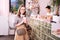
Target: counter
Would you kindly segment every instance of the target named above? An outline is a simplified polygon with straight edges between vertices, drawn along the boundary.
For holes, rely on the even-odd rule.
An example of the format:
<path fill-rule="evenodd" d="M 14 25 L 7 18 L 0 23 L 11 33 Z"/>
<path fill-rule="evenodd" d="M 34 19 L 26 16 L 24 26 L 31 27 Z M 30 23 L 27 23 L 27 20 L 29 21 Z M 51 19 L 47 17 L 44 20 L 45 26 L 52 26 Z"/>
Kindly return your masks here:
<path fill-rule="evenodd" d="M 51 23 L 48 23 L 43 21 L 32 19 L 30 18 L 29 22 L 28 22 L 32 29 L 31 38 L 33 38 L 33 40 L 57 40 L 58 39 L 59 40 L 59 38 L 52 34 L 51 31 L 51 25 L 52 27 Z"/>

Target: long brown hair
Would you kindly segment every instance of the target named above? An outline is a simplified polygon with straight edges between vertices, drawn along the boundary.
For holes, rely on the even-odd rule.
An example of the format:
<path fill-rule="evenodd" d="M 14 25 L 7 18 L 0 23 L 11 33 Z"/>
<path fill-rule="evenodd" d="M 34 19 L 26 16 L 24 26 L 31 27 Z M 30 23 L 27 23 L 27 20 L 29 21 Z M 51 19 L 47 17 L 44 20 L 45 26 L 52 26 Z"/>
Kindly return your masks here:
<path fill-rule="evenodd" d="M 21 4 L 18 10 L 17 15 L 18 17 L 22 17 L 19 15 L 22 13 L 20 11 L 22 7 L 25 7 L 23 3 L 22 6 Z M 22 14 L 26 16 L 26 11 Z"/>

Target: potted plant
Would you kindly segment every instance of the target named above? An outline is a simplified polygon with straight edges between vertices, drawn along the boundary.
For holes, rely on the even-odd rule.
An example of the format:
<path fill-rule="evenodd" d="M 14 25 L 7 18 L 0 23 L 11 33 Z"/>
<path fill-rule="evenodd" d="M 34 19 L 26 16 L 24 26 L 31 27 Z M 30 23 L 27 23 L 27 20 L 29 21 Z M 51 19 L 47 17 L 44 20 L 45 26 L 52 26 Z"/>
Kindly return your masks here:
<path fill-rule="evenodd" d="M 53 5 L 56 6 L 56 15 L 59 15 L 59 10 L 60 0 L 53 0 Z"/>

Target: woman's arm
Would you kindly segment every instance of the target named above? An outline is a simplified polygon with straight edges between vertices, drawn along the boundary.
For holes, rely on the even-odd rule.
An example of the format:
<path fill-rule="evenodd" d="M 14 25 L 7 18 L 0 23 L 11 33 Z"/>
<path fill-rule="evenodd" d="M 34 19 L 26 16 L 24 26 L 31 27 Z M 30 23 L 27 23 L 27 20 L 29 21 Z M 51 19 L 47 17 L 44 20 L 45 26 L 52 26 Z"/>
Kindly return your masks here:
<path fill-rule="evenodd" d="M 25 22 L 22 21 L 21 22 L 15 25 L 17 27 L 21 25 L 21 24 Z"/>
<path fill-rule="evenodd" d="M 19 19 L 16 15 L 15 20 L 15 25 L 14 23 L 15 27 L 16 27 L 20 26 L 23 22 L 24 21 L 20 20 Z"/>
<path fill-rule="evenodd" d="M 21 21 L 22 22 L 18 22 L 18 19 L 16 17 L 15 26 L 17 27 L 24 23 L 27 23 L 27 20 L 25 16 Z"/>

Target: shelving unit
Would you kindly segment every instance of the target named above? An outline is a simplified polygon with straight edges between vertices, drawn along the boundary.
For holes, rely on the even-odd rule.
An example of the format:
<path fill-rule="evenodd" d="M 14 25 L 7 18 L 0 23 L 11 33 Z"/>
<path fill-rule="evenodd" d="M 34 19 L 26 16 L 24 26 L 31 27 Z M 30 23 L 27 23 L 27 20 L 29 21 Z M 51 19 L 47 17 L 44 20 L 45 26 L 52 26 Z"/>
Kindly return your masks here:
<path fill-rule="evenodd" d="M 51 24 L 49 23 L 38 20 L 30 19 L 29 24 L 31 26 L 32 30 L 31 38 L 33 38 L 33 40 L 57 40 L 57 37 L 53 36 L 55 37 L 52 36 L 51 31 Z M 58 38 L 58 40 L 59 40 L 59 39 Z"/>

